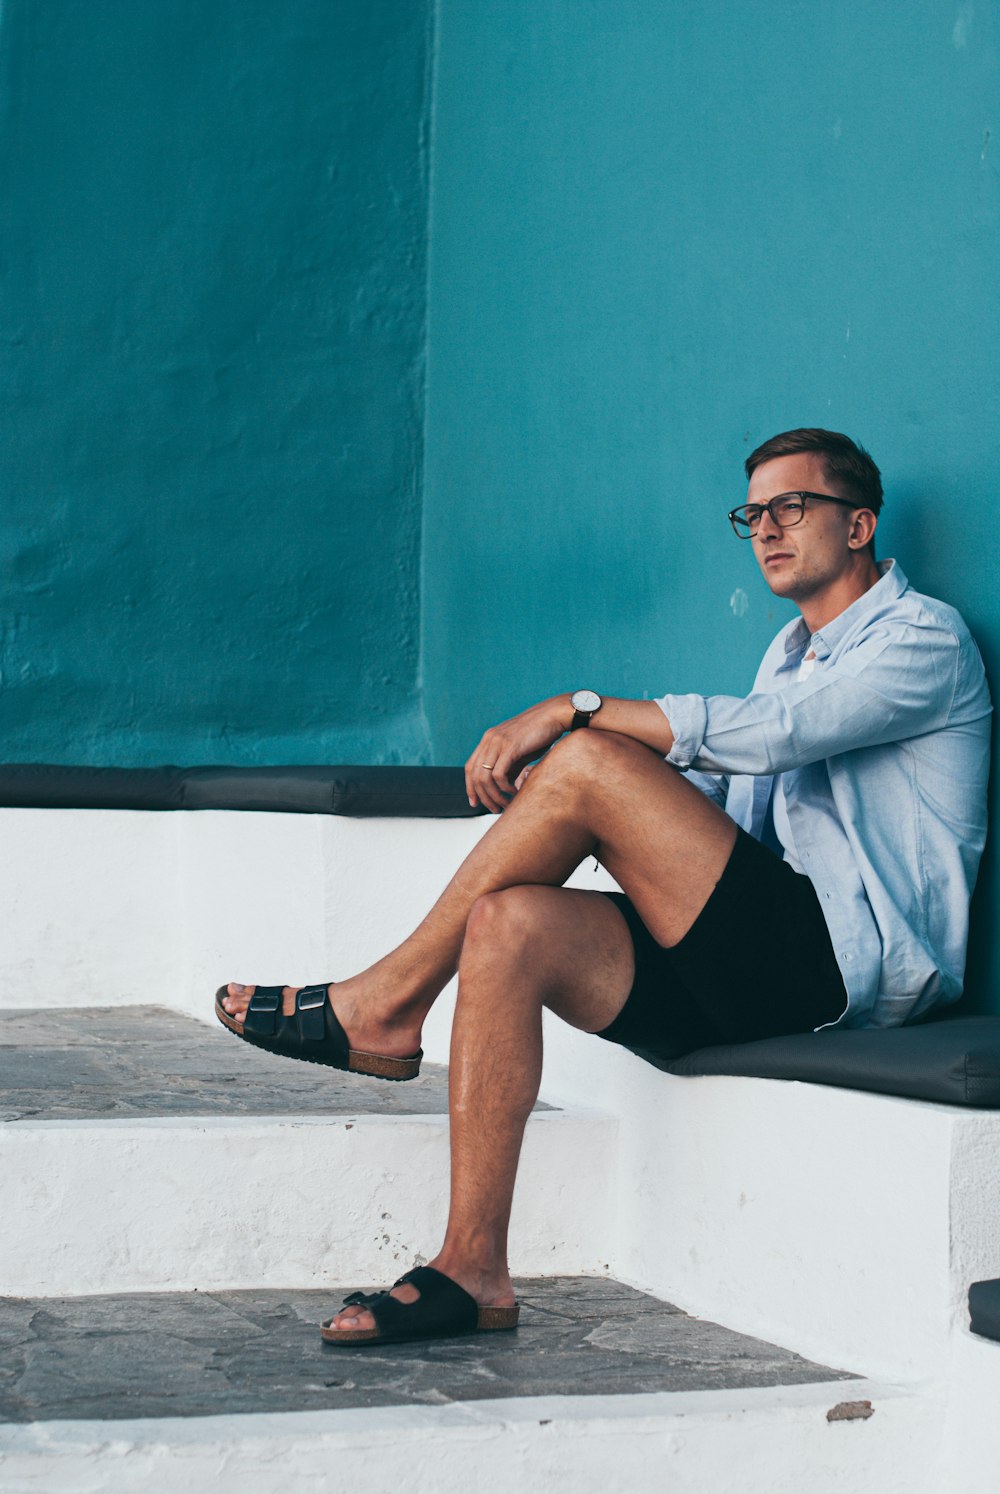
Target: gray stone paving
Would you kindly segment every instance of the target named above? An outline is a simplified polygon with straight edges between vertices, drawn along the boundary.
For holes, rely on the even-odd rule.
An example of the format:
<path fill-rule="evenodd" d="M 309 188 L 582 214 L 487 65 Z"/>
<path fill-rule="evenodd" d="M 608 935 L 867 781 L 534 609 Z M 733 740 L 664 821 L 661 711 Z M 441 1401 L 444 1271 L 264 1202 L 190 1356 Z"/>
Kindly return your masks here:
<path fill-rule="evenodd" d="M 417 1405 L 534 1395 L 607 1394 L 773 1386 L 855 1378 L 703 1320 L 613 1281 L 590 1278 L 551 1278 L 518 1282 L 522 1324 L 515 1333 L 488 1334 L 422 1344 L 346 1349 L 324 1345 L 316 1327 L 354 1286 L 326 1291 L 253 1291 L 105 1296 L 63 1299 L 0 1299 L 0 1421 L 110 1419 Z"/>
<path fill-rule="evenodd" d="M 163 1007 L 135 1007 L 8 1011 L 0 1015 L 0 1121 L 221 1115 L 440 1114 L 447 1113 L 447 1068 L 425 1063 L 417 1080 L 393 1083 L 266 1054 L 235 1037 L 218 1023 L 211 1027 Z"/>

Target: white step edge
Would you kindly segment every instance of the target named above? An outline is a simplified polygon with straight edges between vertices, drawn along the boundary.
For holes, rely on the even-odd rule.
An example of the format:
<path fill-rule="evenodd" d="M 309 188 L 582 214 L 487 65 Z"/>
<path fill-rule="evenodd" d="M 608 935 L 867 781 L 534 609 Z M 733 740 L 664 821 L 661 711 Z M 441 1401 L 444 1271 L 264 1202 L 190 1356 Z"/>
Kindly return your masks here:
<path fill-rule="evenodd" d="M 218 1290 L 252 1286 L 293 1287 L 390 1282 L 417 1260 L 430 1258 L 443 1238 L 448 1192 L 448 1121 L 446 1115 L 357 1115 L 325 1117 L 188 1117 L 10 1122 L 0 1127 L 0 1164 L 4 1178 L 4 1217 L 0 1240 L 0 1294 L 22 1296 L 54 1296 L 136 1291 Z M 616 1127 L 614 1119 L 597 1111 L 537 1111 L 529 1119 L 514 1205 L 512 1270 L 519 1275 L 607 1274 Z"/>
<path fill-rule="evenodd" d="M 519 1494 L 540 1489 L 547 1494 L 604 1494 L 611 1488 L 663 1494 L 804 1494 L 943 1494 L 935 1474 L 942 1424 L 933 1394 L 859 1379 L 785 1387 L 590 1397 L 560 1396 L 450 1403 L 436 1406 L 125 1421 L 69 1421 L 0 1426 L 0 1477 L 5 1494 L 131 1494 L 143 1487 L 160 1494 L 185 1494 L 210 1488 L 218 1494 L 381 1494 L 401 1490 L 445 1494 Z M 874 1409 L 869 1419 L 827 1421 L 827 1412 L 839 1404 L 868 1400 Z"/>

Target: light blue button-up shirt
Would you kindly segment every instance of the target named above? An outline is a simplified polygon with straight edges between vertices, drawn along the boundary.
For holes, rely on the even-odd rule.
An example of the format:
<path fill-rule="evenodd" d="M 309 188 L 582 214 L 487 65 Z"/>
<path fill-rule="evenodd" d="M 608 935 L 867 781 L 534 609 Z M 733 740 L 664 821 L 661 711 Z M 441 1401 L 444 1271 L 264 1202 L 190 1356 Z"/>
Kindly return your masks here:
<path fill-rule="evenodd" d="M 896 561 L 882 562 L 879 582 L 811 637 L 801 616 L 781 631 L 766 653 L 749 697 L 666 695 L 658 700 L 675 736 L 668 760 L 683 771 L 743 828 L 760 840 L 776 776 L 780 774 L 796 853 L 818 894 L 845 983 L 848 1004 L 836 1026 L 879 1027 L 899 1025 L 961 995 L 968 931 L 968 906 L 985 840 L 991 703 L 980 654 L 961 616 L 950 606 L 912 590 Z M 781 939 L 782 909 L 755 905 L 747 909 L 747 959 L 753 959 L 751 931 Z M 797 680 L 798 667 L 810 647 L 819 661 L 809 678 Z"/>

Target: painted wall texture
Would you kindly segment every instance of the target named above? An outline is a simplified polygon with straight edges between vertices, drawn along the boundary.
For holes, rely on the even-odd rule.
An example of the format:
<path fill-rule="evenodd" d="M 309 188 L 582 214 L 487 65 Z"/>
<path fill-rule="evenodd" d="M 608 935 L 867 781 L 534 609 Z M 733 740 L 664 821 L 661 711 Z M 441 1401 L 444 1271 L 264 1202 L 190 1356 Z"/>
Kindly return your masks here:
<path fill-rule="evenodd" d="M 5 759 L 103 763 L 422 760 L 428 743 L 418 695 L 420 494 L 425 336 L 429 5 L 382 0 L 5 0 L 0 21 L 0 482 L 0 567 L 4 592 L 0 710 Z"/>
<path fill-rule="evenodd" d="M 764 646 L 791 611 L 770 599 L 749 550 L 732 536 L 724 515 L 742 496 L 745 452 L 775 431 L 809 423 L 845 430 L 867 445 L 883 469 L 887 495 L 879 554 L 898 556 L 914 584 L 958 604 L 980 640 L 995 685 L 1000 684 L 996 383 L 998 355 L 997 32 L 995 4 L 886 0 L 693 5 L 652 0 L 439 0 L 435 102 L 423 595 L 425 701 L 437 759 L 462 761 L 483 728 L 536 698 L 580 685 L 635 697 L 687 690 L 746 693 Z M 992 855 L 980 891 L 972 974 L 977 1000 L 998 992 L 997 884 Z"/>

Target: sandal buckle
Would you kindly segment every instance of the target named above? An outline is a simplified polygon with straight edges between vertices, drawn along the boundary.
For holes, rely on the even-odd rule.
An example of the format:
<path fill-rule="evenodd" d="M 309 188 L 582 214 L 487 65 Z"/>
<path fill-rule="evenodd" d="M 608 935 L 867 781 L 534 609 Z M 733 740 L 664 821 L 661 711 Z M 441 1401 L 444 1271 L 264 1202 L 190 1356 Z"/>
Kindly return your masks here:
<path fill-rule="evenodd" d="M 300 1011 L 312 1010 L 323 1006 L 327 999 L 327 991 L 325 986 L 316 986 L 314 987 L 305 987 L 300 989 L 297 996 L 297 1006 Z"/>
<path fill-rule="evenodd" d="M 262 1013 L 273 1013 L 277 1010 L 281 1000 L 280 991 L 267 991 L 257 988 L 254 993 L 249 1004 L 249 1008 Z"/>

